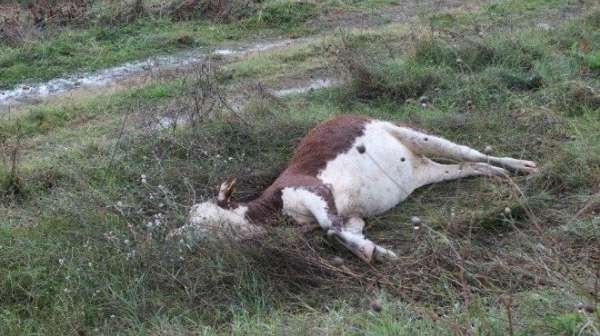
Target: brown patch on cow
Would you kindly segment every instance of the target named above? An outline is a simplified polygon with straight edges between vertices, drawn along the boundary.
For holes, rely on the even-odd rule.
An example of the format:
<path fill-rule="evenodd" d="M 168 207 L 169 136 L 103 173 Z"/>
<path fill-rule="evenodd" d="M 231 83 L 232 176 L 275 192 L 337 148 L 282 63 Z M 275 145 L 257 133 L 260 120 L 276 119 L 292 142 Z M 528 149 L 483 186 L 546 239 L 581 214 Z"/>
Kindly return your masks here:
<path fill-rule="evenodd" d="M 349 150 L 357 137 L 363 135 L 366 123 L 372 119 L 360 116 L 342 116 L 330 120 L 321 124 L 309 131 L 300 143 L 286 171 L 296 174 L 304 175 L 315 176 L 326 166 L 327 162 L 333 160 L 336 156 Z"/>
<path fill-rule="evenodd" d="M 326 202 L 331 213 L 335 214 L 337 213 L 333 196 L 331 189 L 324 184 L 315 176 L 292 174 L 286 170 L 277 178 L 275 182 L 264 191 L 261 196 L 247 204 L 248 210 L 246 215 L 249 220 L 255 223 L 269 223 L 275 213 L 279 212 L 283 208 L 282 193 L 284 188 L 292 188 L 296 187 L 304 189 L 322 197 Z"/>
<path fill-rule="evenodd" d="M 325 168 L 328 162 L 334 159 L 340 154 L 349 150 L 357 137 L 363 135 L 365 126 L 371 119 L 360 116 L 340 116 L 325 122 L 310 130 L 300 143 L 286 170 L 278 177 L 272 185 L 267 188 L 259 198 L 247 204 L 248 210 L 247 215 L 248 219 L 256 223 L 266 223 L 277 212 L 283 208 L 283 202 L 281 198 L 283 189 L 289 187 L 300 187 L 308 190 L 322 197 L 327 203 L 331 213 L 336 214 L 335 202 L 330 188 L 323 184 L 317 177 L 320 171 Z"/>

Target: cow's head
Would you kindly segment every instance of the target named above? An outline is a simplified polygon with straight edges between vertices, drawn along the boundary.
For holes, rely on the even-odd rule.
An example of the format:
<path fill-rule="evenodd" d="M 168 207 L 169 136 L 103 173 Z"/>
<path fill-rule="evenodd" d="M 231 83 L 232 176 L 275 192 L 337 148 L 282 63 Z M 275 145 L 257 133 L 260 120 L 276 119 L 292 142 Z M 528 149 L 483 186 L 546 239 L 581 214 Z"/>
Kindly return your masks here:
<path fill-rule="evenodd" d="M 248 206 L 232 201 L 231 196 L 234 190 L 237 180 L 234 176 L 221 184 L 217 195 L 217 199 L 207 201 L 193 205 L 189 214 L 188 223 L 182 227 L 171 232 L 170 236 L 182 235 L 183 234 L 201 239 L 211 238 L 224 239 L 224 238 L 238 240 L 253 237 L 264 232 L 262 227 L 251 224 L 246 217 Z"/>

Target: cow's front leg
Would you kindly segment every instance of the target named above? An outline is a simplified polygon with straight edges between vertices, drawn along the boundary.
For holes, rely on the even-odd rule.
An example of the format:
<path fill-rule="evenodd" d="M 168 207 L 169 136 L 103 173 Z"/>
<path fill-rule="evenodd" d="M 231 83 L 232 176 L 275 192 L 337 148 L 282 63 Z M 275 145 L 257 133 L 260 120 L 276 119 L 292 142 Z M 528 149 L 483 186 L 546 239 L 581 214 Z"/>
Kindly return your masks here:
<path fill-rule="evenodd" d="M 286 188 L 282 190 L 283 210 L 285 214 L 289 215 L 301 223 L 307 223 L 311 221 L 316 221 L 323 230 L 330 236 L 336 237 L 343 245 L 360 258 L 366 262 L 370 262 L 374 259 L 379 260 L 383 260 L 397 258 L 394 253 L 382 247 L 378 246 L 371 241 L 365 238 L 362 232 L 364 225 L 364 221 L 360 218 L 351 218 L 347 220 L 337 214 L 334 201 L 329 189 L 324 186 L 313 186 L 312 188 L 300 187 Z"/>
<path fill-rule="evenodd" d="M 374 259 L 378 261 L 384 261 L 396 259 L 397 257 L 395 253 L 374 243 L 365 237 L 362 231 L 364 227 L 364 219 L 357 217 L 351 217 L 345 221 L 339 216 L 335 215 L 334 218 L 332 227 L 327 231 L 328 235 L 337 238 L 339 242 L 364 261 L 369 263 Z"/>

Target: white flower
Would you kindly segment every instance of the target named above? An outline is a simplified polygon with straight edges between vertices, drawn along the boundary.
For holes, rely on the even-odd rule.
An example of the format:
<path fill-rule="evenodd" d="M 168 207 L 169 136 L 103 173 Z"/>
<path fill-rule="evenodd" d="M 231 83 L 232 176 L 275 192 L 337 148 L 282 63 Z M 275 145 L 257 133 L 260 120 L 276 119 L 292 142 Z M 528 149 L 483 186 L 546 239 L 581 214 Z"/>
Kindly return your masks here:
<path fill-rule="evenodd" d="M 109 232 L 103 234 L 105 239 L 109 241 L 113 241 L 117 239 L 117 238 L 113 231 L 109 231 Z"/>
<path fill-rule="evenodd" d="M 120 201 L 119 200 L 116 204 L 117 207 L 123 207 L 123 203 Z"/>
<path fill-rule="evenodd" d="M 145 174 L 141 174 L 140 181 L 141 179 L 141 183 L 146 184 L 147 182 L 146 176 Z"/>
<path fill-rule="evenodd" d="M 131 250 L 131 252 L 128 252 L 126 256 L 126 260 L 129 260 L 135 257 L 136 255 L 136 250 Z"/>
<path fill-rule="evenodd" d="M 62 258 L 61 257 L 58 261 L 60 266 L 64 265 L 65 260 Z"/>

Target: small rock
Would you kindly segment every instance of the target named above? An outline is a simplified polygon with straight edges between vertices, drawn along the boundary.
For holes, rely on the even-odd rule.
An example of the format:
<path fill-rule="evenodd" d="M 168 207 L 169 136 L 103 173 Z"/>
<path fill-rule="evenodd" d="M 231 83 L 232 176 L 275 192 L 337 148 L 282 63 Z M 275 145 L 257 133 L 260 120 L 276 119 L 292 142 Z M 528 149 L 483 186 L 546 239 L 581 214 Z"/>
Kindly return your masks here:
<path fill-rule="evenodd" d="M 411 222 L 412 224 L 417 226 L 421 224 L 421 220 L 418 216 L 415 216 L 411 217 Z"/>
<path fill-rule="evenodd" d="M 372 301 L 370 305 L 371 309 L 375 312 L 381 312 L 383 307 L 383 303 L 381 299 L 376 299 Z"/>
<path fill-rule="evenodd" d="M 479 37 L 484 37 L 484 35 L 485 35 L 483 31 L 479 31 L 478 33 Z"/>
<path fill-rule="evenodd" d="M 488 145 L 484 148 L 484 154 L 488 155 L 492 153 L 493 149 L 492 146 Z"/>
<path fill-rule="evenodd" d="M 419 103 L 421 104 L 425 104 L 429 103 L 429 98 L 426 96 L 421 96 L 418 100 Z"/>
<path fill-rule="evenodd" d="M 551 26 L 549 24 L 545 23 L 539 23 L 538 22 L 537 27 L 543 30 L 550 30 L 551 28 Z"/>
<path fill-rule="evenodd" d="M 590 305 L 584 304 L 580 302 L 577 306 L 577 310 L 581 313 L 585 312 L 586 313 L 590 313 L 590 314 L 594 313 L 596 309 L 595 307 Z"/>
<path fill-rule="evenodd" d="M 342 266 L 344 264 L 344 260 L 341 257 L 337 256 L 331 260 L 331 264 L 336 267 Z"/>
<path fill-rule="evenodd" d="M 505 207 L 504 210 L 504 214 L 506 215 L 510 215 L 511 213 L 511 209 L 509 207 Z"/>

